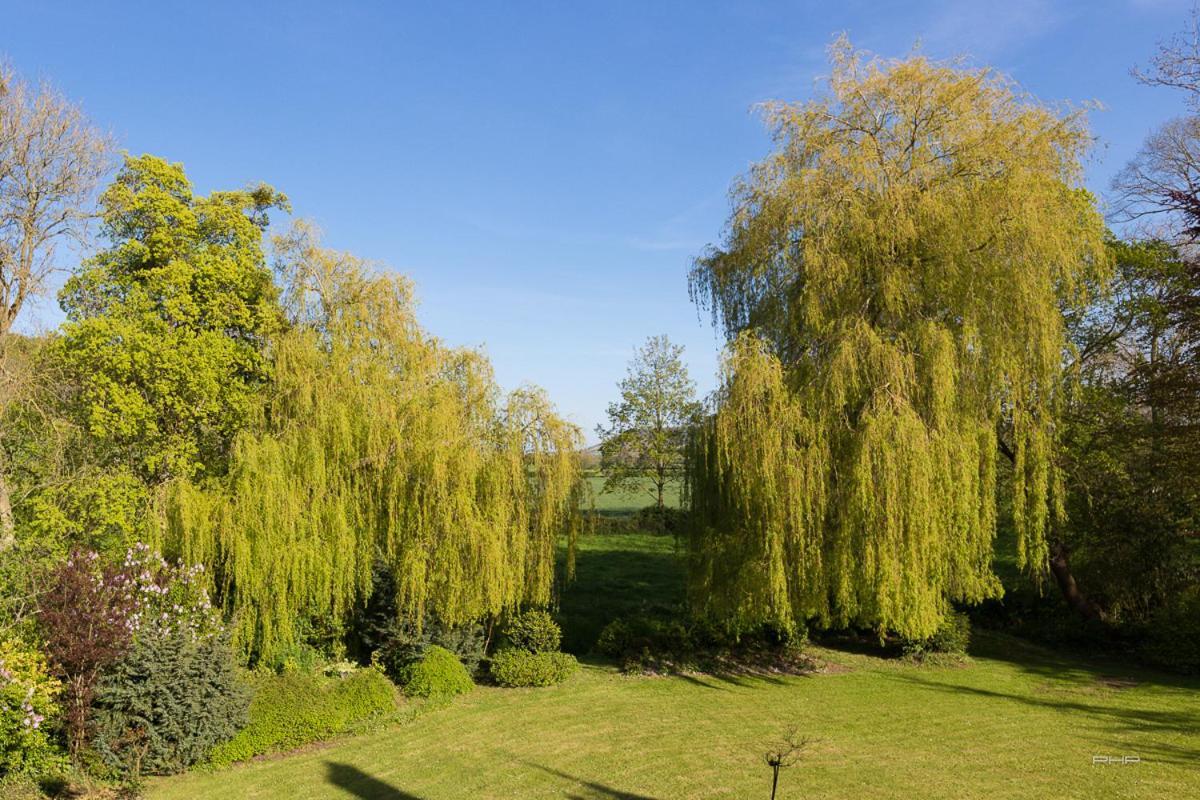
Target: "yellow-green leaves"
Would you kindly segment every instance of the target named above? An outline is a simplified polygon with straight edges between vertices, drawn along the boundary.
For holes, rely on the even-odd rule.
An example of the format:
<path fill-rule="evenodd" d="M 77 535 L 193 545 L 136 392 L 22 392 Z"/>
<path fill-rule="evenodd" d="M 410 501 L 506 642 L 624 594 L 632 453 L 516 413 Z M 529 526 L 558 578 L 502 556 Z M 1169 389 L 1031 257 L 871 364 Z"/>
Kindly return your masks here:
<path fill-rule="evenodd" d="M 236 439 L 227 479 L 202 486 L 180 481 L 169 489 L 167 534 L 185 558 L 214 565 L 219 589 L 236 620 L 239 639 L 251 653 L 266 657 L 296 640 L 297 622 L 307 616 L 338 621 L 370 592 L 372 565 L 381 558 L 395 574 L 398 612 L 418 623 L 429 613 L 452 625 L 551 598 L 556 543 L 577 524 L 580 432 L 557 416 L 542 391 L 526 387 L 502 398 L 486 359 L 479 352 L 446 348 L 417 325 L 407 282 L 371 271 L 360 259 L 319 247 L 312 231 L 303 227 L 276 244 L 292 326 L 271 345 L 275 382 L 259 424 Z"/>
<path fill-rule="evenodd" d="M 1084 288 L 1107 269 L 1102 220 L 1080 185 L 1080 161 L 1089 141 L 1081 116 L 1042 106 L 997 74 L 914 57 L 900 62 L 865 58 L 841 39 L 833 48 L 829 92 L 805 104 L 771 104 L 766 111 L 778 148 L 734 187 L 734 208 L 725 242 L 695 262 L 692 292 L 732 338 L 715 415 L 692 443 L 690 501 L 697 514 L 693 583 L 697 602 L 738 623 L 816 617 L 828 622 L 866 624 L 920 638 L 934 631 L 949 600 L 977 600 L 997 591 L 989 560 L 996 521 L 997 430 L 1002 429 L 1015 458 L 1012 494 L 1022 564 L 1038 574 L 1045 566 L 1047 533 L 1061 501 L 1054 455 L 1064 338 L 1061 308 L 1080 301 Z"/>
<path fill-rule="evenodd" d="M 281 325 L 275 291 L 261 246 L 266 210 L 286 205 L 286 199 L 268 187 L 196 197 L 181 166 L 151 156 L 127 157 L 123 169 L 101 198 L 102 221 L 111 246 L 83 264 L 59 294 L 68 318 L 56 347 L 62 364 L 78 388 L 74 408 L 81 425 L 103 447 L 106 463 L 127 466 L 151 484 L 173 477 L 220 473 L 232 438 L 250 416 L 259 389 L 267 377 L 262 352 L 267 337 Z"/>

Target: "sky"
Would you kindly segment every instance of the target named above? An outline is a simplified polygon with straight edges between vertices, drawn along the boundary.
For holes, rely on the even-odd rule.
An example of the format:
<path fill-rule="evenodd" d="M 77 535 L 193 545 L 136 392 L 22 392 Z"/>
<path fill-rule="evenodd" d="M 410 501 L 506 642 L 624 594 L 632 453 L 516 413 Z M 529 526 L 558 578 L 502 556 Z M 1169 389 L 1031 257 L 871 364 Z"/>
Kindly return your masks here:
<path fill-rule="evenodd" d="M 266 181 L 290 195 L 295 215 L 316 221 L 331 247 L 352 251 L 415 280 L 423 325 L 450 344 L 485 348 L 505 389 L 529 382 L 545 387 L 564 414 L 584 428 L 591 442 L 636 346 L 661 333 L 686 347 L 686 360 L 702 394 L 715 386 L 721 339 L 688 296 L 687 276 L 694 257 L 719 239 L 729 211 L 729 184 L 771 150 L 755 105 L 770 100 L 805 100 L 827 72 L 826 47 L 842 31 L 859 47 L 887 56 L 904 56 L 916 45 L 933 57 L 959 56 L 1000 69 L 1042 100 L 1100 103 L 1089 119 L 1098 144 L 1087 166 L 1088 185 L 1101 196 L 1150 131 L 1184 109 L 1181 96 L 1134 82 L 1129 71 L 1188 22 L 1189 0 L 970 0 L 926 2 L 484 2 L 464 3 L 74 2 L 0 0 L 0 54 L 25 76 L 53 81 L 131 154 L 150 153 L 183 163 L 200 193 Z M 24 328 L 53 328 L 61 317 L 52 298 L 35 307 Z"/>

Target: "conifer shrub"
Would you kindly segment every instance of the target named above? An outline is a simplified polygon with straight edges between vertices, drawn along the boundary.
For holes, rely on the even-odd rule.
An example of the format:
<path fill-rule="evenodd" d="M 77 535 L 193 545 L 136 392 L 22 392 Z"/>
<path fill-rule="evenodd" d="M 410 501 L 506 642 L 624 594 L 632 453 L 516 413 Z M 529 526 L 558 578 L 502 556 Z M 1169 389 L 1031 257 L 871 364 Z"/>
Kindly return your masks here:
<path fill-rule="evenodd" d="M 135 779 L 144 774 L 167 774 L 179 772 L 207 759 L 214 747 L 232 738 L 246 723 L 249 692 L 238 674 L 237 662 L 227 633 L 196 637 L 184 628 L 167 633 L 144 637 L 102 677 L 93 702 L 91 745 L 104 764 L 119 775 Z"/>
<path fill-rule="evenodd" d="M 514 615 L 508 622 L 505 628 L 505 636 L 511 647 L 533 653 L 545 653 L 557 651 L 560 646 L 562 635 L 561 628 L 549 613 L 543 610 L 529 610 Z"/>
<path fill-rule="evenodd" d="M 411 663 L 402 670 L 402 685 L 405 694 L 411 697 L 445 700 L 470 691 L 474 688 L 474 684 L 466 668 L 454 653 L 438 645 L 430 645 L 424 652 L 423 656 L 417 661 Z"/>
<path fill-rule="evenodd" d="M 380 670 L 368 667 L 339 678 L 296 672 L 282 674 L 258 673 L 251 680 L 253 694 L 249 708 L 249 721 L 232 739 L 214 748 L 209 761 L 216 765 L 225 765 L 266 753 L 294 748 L 307 743 L 330 738 L 393 712 L 396 708 L 396 689 Z"/>
<path fill-rule="evenodd" d="M 577 670 L 578 663 L 575 657 L 569 654 L 555 651 L 551 652 L 534 652 L 510 647 L 502 649 L 492 656 L 490 666 L 492 676 L 499 685 L 507 687 L 542 687 L 561 683 Z"/>
<path fill-rule="evenodd" d="M 420 660 L 430 646 L 437 645 L 455 654 L 473 676 L 486 653 L 487 632 L 479 620 L 450 626 L 429 613 L 418 622 L 397 610 L 395 575 L 385 564 L 377 563 L 374 570 L 372 592 L 365 606 L 354 614 L 348 629 L 349 652 L 363 662 L 369 660 L 382 666 L 389 677 L 399 684 L 403 684 L 403 671 L 411 664 Z"/>

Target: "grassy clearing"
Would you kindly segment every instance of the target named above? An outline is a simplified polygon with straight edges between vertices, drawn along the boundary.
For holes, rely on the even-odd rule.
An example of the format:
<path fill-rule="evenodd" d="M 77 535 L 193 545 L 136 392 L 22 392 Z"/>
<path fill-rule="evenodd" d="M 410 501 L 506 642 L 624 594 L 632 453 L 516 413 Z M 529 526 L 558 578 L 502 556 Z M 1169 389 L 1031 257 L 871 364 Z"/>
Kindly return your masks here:
<path fill-rule="evenodd" d="M 968 666 L 930 667 L 868 655 L 814 648 L 834 668 L 817 675 L 779 678 L 631 677 L 594 663 L 562 686 L 536 690 L 481 687 L 452 705 L 383 731 L 341 740 L 322 748 L 211 773 L 200 772 L 152 783 L 148 796 L 165 800 L 200 798 L 400 798 L 561 798 L 603 799 L 767 798 L 771 774 L 759 758 L 769 741 L 794 724 L 816 740 L 802 764 L 783 772 L 781 798 L 1152 798 L 1192 796 L 1200 776 L 1200 684 L 1123 666 L 1069 659 L 1009 637 L 979 635 Z M 563 593 L 562 608 L 568 635 L 583 641 L 603 621 L 641 603 L 671 603 L 681 590 L 682 578 L 669 537 L 632 534 L 583 539 L 578 582 Z M 1093 766 L 1093 755 L 1141 757 L 1137 764 Z"/>
<path fill-rule="evenodd" d="M 684 601 L 684 573 L 671 536 L 642 533 L 582 536 L 577 547 L 576 580 L 564 588 L 560 600 L 560 616 L 563 626 L 563 649 L 582 656 L 589 651 L 603 627 L 610 621 L 634 612 L 673 612 Z"/>
<path fill-rule="evenodd" d="M 802 764 L 784 773 L 782 798 L 1186 798 L 1200 783 L 1200 699 L 1196 686 L 1123 671 L 1118 676 L 1138 684 L 1109 681 L 1107 672 L 1069 663 L 1009 639 L 990 639 L 970 667 L 929 668 L 861 656 L 831 655 L 851 671 L 797 678 L 723 680 L 711 677 L 635 678 L 593 665 L 563 686 L 542 690 L 479 689 L 450 707 L 394 729 L 338 742 L 327 748 L 211 774 L 199 773 L 153 784 L 151 798 L 558 798 L 765 798 L 770 774 L 758 761 L 766 742 L 794 722 L 818 740 Z M 1139 755 L 1141 764 L 1093 766 L 1092 755 Z"/>
<path fill-rule="evenodd" d="M 605 478 L 600 475 L 589 475 L 586 479 L 593 495 L 596 511 L 606 514 L 630 514 L 655 503 L 655 496 L 652 491 L 653 487 L 649 479 L 644 479 L 642 488 L 633 491 L 603 492 Z M 680 507 L 680 492 L 677 483 L 665 487 L 664 504 L 670 507 Z"/>

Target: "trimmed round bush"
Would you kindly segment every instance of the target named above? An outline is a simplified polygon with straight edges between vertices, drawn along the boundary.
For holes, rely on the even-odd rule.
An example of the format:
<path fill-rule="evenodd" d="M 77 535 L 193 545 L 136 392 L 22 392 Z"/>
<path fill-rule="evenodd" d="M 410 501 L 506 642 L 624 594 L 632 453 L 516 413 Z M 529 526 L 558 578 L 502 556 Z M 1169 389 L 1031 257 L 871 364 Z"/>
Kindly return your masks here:
<path fill-rule="evenodd" d="M 425 649 L 423 656 L 403 669 L 403 689 L 406 695 L 412 697 L 446 699 L 468 692 L 474 688 L 474 684 L 466 668 L 454 653 L 438 645 L 431 645 Z"/>
<path fill-rule="evenodd" d="M 578 663 L 574 656 L 560 652 L 547 652 L 533 653 L 523 649 L 507 648 L 494 653 L 491 660 L 491 674 L 498 684 L 508 687 L 537 687 L 554 685 L 565 680 L 577 669 Z"/>
<path fill-rule="evenodd" d="M 505 629 L 505 635 L 510 645 L 514 648 L 528 651 L 532 653 L 550 653 L 559 650 L 562 635 L 560 627 L 549 613 L 541 610 L 530 610 L 514 615 L 509 621 Z"/>

